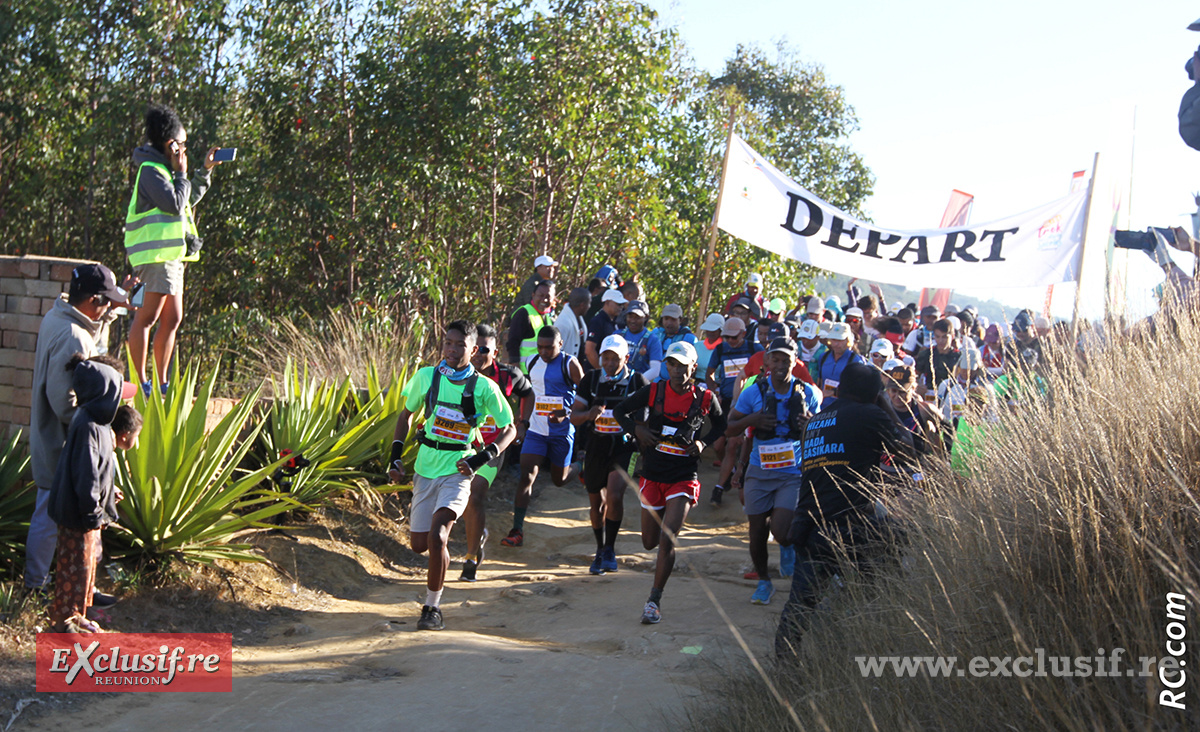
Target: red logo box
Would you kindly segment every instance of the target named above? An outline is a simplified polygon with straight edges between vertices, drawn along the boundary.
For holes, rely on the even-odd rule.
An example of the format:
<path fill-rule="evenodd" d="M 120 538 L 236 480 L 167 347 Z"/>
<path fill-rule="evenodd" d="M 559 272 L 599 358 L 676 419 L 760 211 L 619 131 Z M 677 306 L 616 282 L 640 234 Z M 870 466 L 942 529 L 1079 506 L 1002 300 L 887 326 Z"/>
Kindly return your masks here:
<path fill-rule="evenodd" d="M 37 637 L 36 664 L 36 690 L 40 692 L 104 692 L 127 691 L 154 692 L 232 692 L 232 635 L 227 633 L 150 633 L 140 634 L 118 633 L 85 634 L 41 633 Z"/>

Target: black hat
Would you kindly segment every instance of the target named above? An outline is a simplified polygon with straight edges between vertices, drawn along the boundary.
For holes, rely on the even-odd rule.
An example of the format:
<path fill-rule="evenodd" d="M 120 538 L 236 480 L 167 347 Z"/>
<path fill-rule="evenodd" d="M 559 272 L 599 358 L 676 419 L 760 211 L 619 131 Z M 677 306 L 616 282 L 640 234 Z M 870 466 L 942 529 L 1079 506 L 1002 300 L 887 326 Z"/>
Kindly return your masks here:
<path fill-rule="evenodd" d="M 770 341 L 770 344 L 766 352 L 768 354 L 776 352 L 785 352 L 790 354 L 795 357 L 797 353 L 797 347 L 795 341 L 788 337 L 785 336 L 781 337 L 777 337 Z"/>
<path fill-rule="evenodd" d="M 91 296 L 100 294 L 119 302 L 124 302 L 126 298 L 126 292 L 118 287 L 113 272 L 102 264 L 88 264 L 77 266 L 73 271 L 70 287 L 71 295 Z"/>

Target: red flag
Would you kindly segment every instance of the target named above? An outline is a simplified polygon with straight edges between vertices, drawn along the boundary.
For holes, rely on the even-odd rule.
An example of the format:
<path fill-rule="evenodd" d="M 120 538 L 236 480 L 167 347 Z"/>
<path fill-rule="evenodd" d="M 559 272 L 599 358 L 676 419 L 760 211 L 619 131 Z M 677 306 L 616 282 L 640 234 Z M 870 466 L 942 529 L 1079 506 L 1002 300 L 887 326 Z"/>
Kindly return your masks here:
<path fill-rule="evenodd" d="M 965 226 L 969 218 L 969 214 L 973 201 L 973 195 L 954 189 L 942 218 L 939 228 L 948 228 Z M 952 293 L 952 289 L 932 289 L 924 288 L 921 293 L 918 307 L 922 309 L 931 304 L 937 307 L 943 313 L 948 304 Z"/>

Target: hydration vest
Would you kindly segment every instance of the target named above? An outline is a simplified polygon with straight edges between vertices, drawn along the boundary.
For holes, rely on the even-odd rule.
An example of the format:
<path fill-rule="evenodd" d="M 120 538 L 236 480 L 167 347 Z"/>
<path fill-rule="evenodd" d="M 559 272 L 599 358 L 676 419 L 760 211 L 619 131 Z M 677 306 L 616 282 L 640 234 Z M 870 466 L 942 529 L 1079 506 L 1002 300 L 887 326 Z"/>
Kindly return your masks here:
<path fill-rule="evenodd" d="M 783 425 L 777 425 L 775 431 L 775 437 L 785 438 L 794 442 L 802 438 L 806 427 L 812 415 L 809 411 L 806 398 L 806 393 L 801 380 L 792 377 L 791 384 L 791 391 L 787 399 L 787 432 L 783 434 L 778 433 Z M 770 379 L 761 377 L 756 382 L 763 404 L 762 412 L 776 416 L 779 397 L 773 388 L 769 386 Z"/>
<path fill-rule="evenodd" d="M 180 260 L 185 261 L 198 261 L 199 253 L 187 255 L 186 235 L 198 236 L 189 202 L 185 201 L 181 214 L 170 214 L 156 207 L 141 213 L 135 212 L 140 178 L 147 166 L 159 170 L 170 180 L 173 174 L 164 164 L 147 161 L 140 164 L 127 211 L 125 226 L 125 251 L 132 266 Z"/>
<path fill-rule="evenodd" d="M 710 391 L 693 386 L 693 399 L 685 418 L 680 422 L 672 422 L 672 426 L 678 425 L 676 434 L 662 440 L 685 448 L 695 441 L 695 436 L 702 426 L 704 417 L 709 411 L 714 394 Z M 654 434 L 660 434 L 667 421 L 664 408 L 666 391 L 669 387 L 669 382 L 661 381 L 651 384 L 650 401 L 651 405 L 647 426 Z"/>
<path fill-rule="evenodd" d="M 465 381 L 461 404 L 452 404 L 445 402 L 439 402 L 438 397 L 440 385 L 443 375 L 436 367 L 433 373 L 430 387 L 426 394 L 424 406 L 426 420 L 432 419 L 436 408 L 439 404 L 450 408 L 460 409 L 467 424 L 474 428 L 478 426 L 478 417 L 474 395 L 479 376 L 477 370 Z M 418 431 L 418 441 L 423 445 L 439 450 L 460 452 L 466 450 L 470 446 L 465 444 L 439 441 L 427 436 L 424 429 Z"/>

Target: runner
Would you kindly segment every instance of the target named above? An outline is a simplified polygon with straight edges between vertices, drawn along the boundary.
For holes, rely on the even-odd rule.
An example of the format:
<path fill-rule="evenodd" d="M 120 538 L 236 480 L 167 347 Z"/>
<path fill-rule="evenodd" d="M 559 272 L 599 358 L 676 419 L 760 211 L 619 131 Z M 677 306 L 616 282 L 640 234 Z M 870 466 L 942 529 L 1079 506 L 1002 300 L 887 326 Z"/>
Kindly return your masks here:
<path fill-rule="evenodd" d="M 718 313 L 711 313 L 700 326 L 700 330 L 702 338 L 694 344 L 698 355 L 698 370 L 702 373 L 706 373 L 710 364 L 712 354 L 722 341 L 721 332 L 725 323 L 725 318 Z M 664 373 L 666 365 L 664 361 L 663 367 Z"/>
<path fill-rule="evenodd" d="M 561 334 L 552 326 L 545 326 L 538 332 L 537 355 L 528 361 L 527 370 L 535 395 L 522 415 L 529 423 L 521 450 L 521 478 L 514 500 L 514 520 L 512 529 L 500 544 L 509 547 L 520 547 L 523 543 L 523 525 L 532 493 L 532 486 L 542 464 L 549 460 L 551 478 L 555 486 L 562 487 L 568 480 L 574 445 L 574 426 L 569 419 L 567 405 L 573 404 L 576 388 L 585 373 L 579 361 L 561 352 Z"/>
<path fill-rule="evenodd" d="M 537 354 L 537 335 L 543 326 L 549 324 L 555 295 L 555 282 L 548 280 L 540 280 L 535 283 L 533 294 L 530 302 L 515 310 L 511 318 L 506 346 L 507 362 L 518 365 L 526 374 L 529 361 Z"/>
<path fill-rule="evenodd" d="M 460 320 L 448 324 L 442 345 L 443 360 L 438 366 L 420 368 L 404 388 L 405 404 L 398 417 L 389 463 L 389 480 L 393 483 L 403 482 L 407 474 L 401 458 L 413 413 L 423 409 L 427 417 L 418 433 L 420 445 L 416 462 L 410 518 L 411 549 L 419 554 L 429 550 L 426 599 L 417 626 L 418 630 L 440 630 L 444 628 L 440 601 L 449 560 L 448 541 L 453 524 L 468 504 L 474 473 L 499 455 L 515 437 L 511 411 L 496 382 L 480 377 L 471 362 L 477 347 L 477 327 L 468 321 Z M 473 450 L 472 443 L 479 438 L 478 421 L 491 415 L 500 431 L 495 441 L 477 451 Z"/>
<path fill-rule="evenodd" d="M 479 469 L 472 480 L 470 498 L 463 516 L 467 543 L 467 551 L 459 581 L 475 582 L 478 568 L 483 560 L 486 537 L 485 510 L 487 493 L 504 461 L 504 453 L 500 452 L 491 462 Z M 527 413 L 525 403 L 533 399 L 533 390 L 528 380 L 519 368 L 509 364 L 502 364 L 495 360 L 497 337 L 496 331 L 491 325 L 479 324 L 477 328 L 477 350 L 471 361 L 478 372 L 495 382 L 511 407 L 514 397 L 521 408 L 518 414 Z M 494 443 L 501 433 L 493 416 L 487 415 L 479 426 L 484 446 Z M 515 442 L 523 441 L 528 421 L 523 420 L 517 424 Z"/>
<path fill-rule="evenodd" d="M 599 353 L 599 347 L 601 343 L 607 336 L 617 332 L 617 317 L 621 312 L 623 307 L 628 301 L 620 291 L 615 289 L 610 289 L 605 291 L 601 299 L 602 305 L 601 309 L 591 320 L 588 325 L 588 335 L 584 346 L 585 360 L 589 369 L 600 368 Z"/>
<path fill-rule="evenodd" d="M 904 344 L 903 350 L 910 354 L 916 354 L 921 350 L 933 346 L 933 326 L 940 318 L 940 311 L 935 305 L 928 305 L 920 310 L 920 324 L 909 331 Z"/>
<path fill-rule="evenodd" d="M 626 311 L 626 328 L 619 333 L 628 344 L 629 354 L 629 366 L 635 371 L 643 375 L 647 381 L 653 380 L 657 375 L 661 366 L 663 355 L 660 341 L 653 339 L 649 330 L 645 327 L 649 312 L 648 304 L 639 300 L 630 301 Z"/>
<path fill-rule="evenodd" d="M 916 370 L 926 390 L 936 390 L 939 384 L 952 376 L 961 354 L 954 344 L 953 325 L 947 317 L 936 322 L 933 327 L 933 347 L 922 350 L 916 356 Z"/>
<path fill-rule="evenodd" d="M 763 373 L 766 351 L 760 350 L 752 355 L 743 370 L 743 388 L 747 387 L 751 379 Z M 789 329 L 783 324 L 766 321 L 770 326 L 762 339 L 763 343 L 772 344 L 776 339 L 786 337 L 790 339 Z M 814 383 L 806 365 L 798 359 L 793 366 L 792 375 L 809 384 Z M 735 389 L 733 404 L 737 402 L 741 389 Z"/>
<path fill-rule="evenodd" d="M 851 328 L 845 323 L 833 323 L 830 327 L 828 339 L 828 351 L 817 359 L 814 372 L 817 380 L 817 385 L 823 392 L 822 409 L 827 409 L 836 398 L 841 373 L 850 363 L 866 363 L 851 347 Z"/>
<path fill-rule="evenodd" d="M 761 292 L 764 282 L 762 275 L 758 273 L 750 273 L 747 277 L 744 291 L 733 295 L 729 298 L 725 307 L 726 316 L 733 316 L 733 307 L 740 299 L 744 298 L 749 301 L 747 308 L 754 313 L 755 318 L 760 318 L 767 308 Z"/>
<path fill-rule="evenodd" d="M 618 570 L 615 552 L 615 542 L 623 519 L 625 490 L 637 455 L 632 435 L 625 433 L 614 417 L 614 407 L 647 384 L 647 379 L 626 364 L 629 347 L 623 337 L 614 334 L 606 338 L 601 346 L 601 368 L 588 373 L 581 382 L 573 407 L 571 421 L 577 428 L 588 422 L 595 424 L 586 446 L 582 472 L 589 501 L 589 515 L 598 549 L 590 568 L 591 574 L 597 575 Z"/>
<path fill-rule="evenodd" d="M 760 345 L 747 342 L 745 322 L 737 317 L 729 317 L 722 329 L 723 342 L 713 351 L 705 377 L 709 389 L 719 396 L 722 414 L 728 414 L 733 402 L 735 389 L 739 387 L 744 377 L 744 369 L 753 354 L 763 349 Z M 721 433 L 715 447 L 721 460 L 718 482 L 713 488 L 710 501 L 714 506 L 720 506 L 725 488 L 729 483 L 734 463 L 742 445 L 742 436 L 727 438 Z"/>
<path fill-rule="evenodd" d="M 698 362 L 698 368 L 702 370 L 706 368 L 707 363 L 705 357 L 697 343 L 697 339 L 687 326 L 682 326 L 683 310 L 678 304 L 669 304 L 663 308 L 659 324 L 651 333 L 651 337 L 659 343 L 659 353 L 665 353 L 669 346 L 676 342 L 687 342 L 697 346 Z M 651 380 L 665 380 L 669 378 L 665 364 L 660 363 L 659 373 Z M 720 324 L 717 328 L 719 338 Z"/>
<path fill-rule="evenodd" d="M 795 561 L 795 552 L 788 537 L 800 490 L 802 438 L 807 422 L 819 408 L 818 391 L 792 374 L 797 362 L 796 343 L 789 338 L 780 336 L 771 342 L 765 360 L 767 374 L 743 390 L 730 417 L 726 435 L 740 434 L 750 429 L 753 436 L 749 464 L 740 465 L 742 479 L 739 495 L 749 522 L 750 556 L 759 580 L 751 599 L 752 604 L 768 605 L 775 591 L 768 573 L 768 536 L 773 534 L 780 546 L 780 574 L 785 577 L 791 577 Z"/>
<path fill-rule="evenodd" d="M 662 594 L 674 566 L 676 540 L 689 510 L 699 498 L 698 463 L 701 452 L 724 432 L 725 421 L 719 400 L 693 380 L 697 353 L 690 343 L 674 343 L 665 356 L 670 378 L 643 388 L 619 404 L 613 413 L 625 432 L 635 435 L 644 460 L 639 492 L 642 508 L 642 537 L 645 550 L 658 549 L 654 582 L 641 619 L 642 624 L 660 623 Z M 713 426 L 704 438 L 697 440 L 696 435 L 708 415 Z M 647 408 L 650 416 L 643 421 Z"/>

